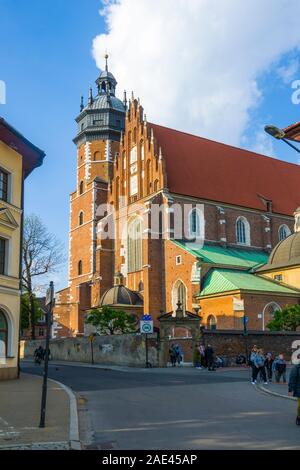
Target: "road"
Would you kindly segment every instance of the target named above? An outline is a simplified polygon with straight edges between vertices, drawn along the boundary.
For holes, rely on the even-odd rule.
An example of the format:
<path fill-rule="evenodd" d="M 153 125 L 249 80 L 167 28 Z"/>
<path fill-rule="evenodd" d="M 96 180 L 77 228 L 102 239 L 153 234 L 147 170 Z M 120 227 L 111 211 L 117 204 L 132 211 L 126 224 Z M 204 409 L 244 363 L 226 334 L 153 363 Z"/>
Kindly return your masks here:
<path fill-rule="evenodd" d="M 221 369 L 216 372 L 211 372 L 189 368 L 135 370 L 123 371 L 51 364 L 49 370 L 49 377 L 59 381 L 72 388 L 78 397 L 81 438 L 86 448 L 95 449 L 143 449 L 147 450 L 156 449 L 170 450 L 181 449 L 187 450 L 202 449 L 300 449 L 300 428 L 295 426 L 295 402 L 288 400 L 270 396 L 257 391 L 249 382 L 249 371 Z M 23 372 L 41 374 L 41 369 L 30 364 L 23 364 Z"/>

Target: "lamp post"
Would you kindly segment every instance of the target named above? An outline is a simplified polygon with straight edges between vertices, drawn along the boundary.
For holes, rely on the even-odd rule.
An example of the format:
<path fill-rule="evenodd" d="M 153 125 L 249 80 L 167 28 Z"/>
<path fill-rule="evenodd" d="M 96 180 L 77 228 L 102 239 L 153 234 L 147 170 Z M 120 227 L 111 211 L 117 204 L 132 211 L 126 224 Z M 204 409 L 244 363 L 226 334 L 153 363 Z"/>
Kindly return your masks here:
<path fill-rule="evenodd" d="M 285 133 L 284 130 L 272 125 L 266 125 L 264 129 L 266 133 L 270 135 L 278 140 L 282 140 L 284 142 L 292 148 L 299 153 L 300 153 L 300 149 L 298 148 L 289 141 L 290 139 L 287 138 Z"/>

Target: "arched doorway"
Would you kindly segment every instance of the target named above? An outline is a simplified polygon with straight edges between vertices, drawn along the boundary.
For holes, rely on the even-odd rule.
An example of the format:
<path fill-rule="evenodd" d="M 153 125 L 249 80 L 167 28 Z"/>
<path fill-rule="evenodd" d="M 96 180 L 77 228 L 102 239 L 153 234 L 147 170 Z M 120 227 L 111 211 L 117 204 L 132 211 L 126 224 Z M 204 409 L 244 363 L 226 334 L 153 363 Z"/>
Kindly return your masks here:
<path fill-rule="evenodd" d="M 270 302 L 264 307 L 263 312 L 262 318 L 263 322 L 262 329 L 264 330 L 266 329 L 268 324 L 274 317 L 275 312 L 279 310 L 280 311 L 282 310 L 280 306 L 275 302 Z"/>
<path fill-rule="evenodd" d="M 215 316 L 213 315 L 209 315 L 207 319 L 207 329 L 214 330 L 218 329 L 217 328 L 217 320 Z"/>
<path fill-rule="evenodd" d="M 7 355 L 8 347 L 8 324 L 6 316 L 3 310 L 0 309 L 0 363 L 6 362 L 5 361 Z"/>

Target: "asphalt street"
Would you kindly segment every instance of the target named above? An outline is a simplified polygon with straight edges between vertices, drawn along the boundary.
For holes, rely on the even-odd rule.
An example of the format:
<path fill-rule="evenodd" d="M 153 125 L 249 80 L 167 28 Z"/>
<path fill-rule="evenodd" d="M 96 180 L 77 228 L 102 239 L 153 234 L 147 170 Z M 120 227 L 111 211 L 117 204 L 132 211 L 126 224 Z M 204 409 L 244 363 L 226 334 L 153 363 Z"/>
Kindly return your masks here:
<path fill-rule="evenodd" d="M 182 449 L 300 449 L 300 428 L 295 425 L 295 403 L 289 400 L 270 396 L 257 391 L 250 383 L 248 370 L 223 370 L 211 372 L 191 368 L 161 369 L 132 369 L 128 371 L 117 371 L 113 370 L 50 364 L 49 377 L 66 384 L 77 394 L 79 406 L 80 434 L 85 447 L 92 449 L 161 449 L 165 450 Z M 41 374 L 41 368 L 32 364 L 22 364 L 23 372 Z"/>

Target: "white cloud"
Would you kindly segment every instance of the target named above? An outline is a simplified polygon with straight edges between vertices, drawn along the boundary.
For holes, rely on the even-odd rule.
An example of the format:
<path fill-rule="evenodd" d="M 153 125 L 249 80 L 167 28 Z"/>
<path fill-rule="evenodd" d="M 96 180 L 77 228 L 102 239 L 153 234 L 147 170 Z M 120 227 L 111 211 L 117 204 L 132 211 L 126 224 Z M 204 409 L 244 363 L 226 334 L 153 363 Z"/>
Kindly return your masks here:
<path fill-rule="evenodd" d="M 279 61 L 283 54 L 300 45 L 300 0 L 204 0 L 119 0 L 106 2 L 102 11 L 107 25 L 107 33 L 97 36 L 93 43 L 93 53 L 99 68 L 103 68 L 104 62 L 103 56 L 107 48 L 110 55 L 109 64 L 119 83 L 119 95 L 125 88 L 141 98 L 148 120 L 236 145 L 240 144 L 248 124 L 250 111 L 260 103 L 262 92 L 258 87 L 257 78 Z"/>
<path fill-rule="evenodd" d="M 299 69 L 299 59 L 292 59 L 290 62 L 285 65 L 279 67 L 277 70 L 278 75 L 282 80 L 284 84 L 288 84 L 292 82 L 296 75 Z"/>

